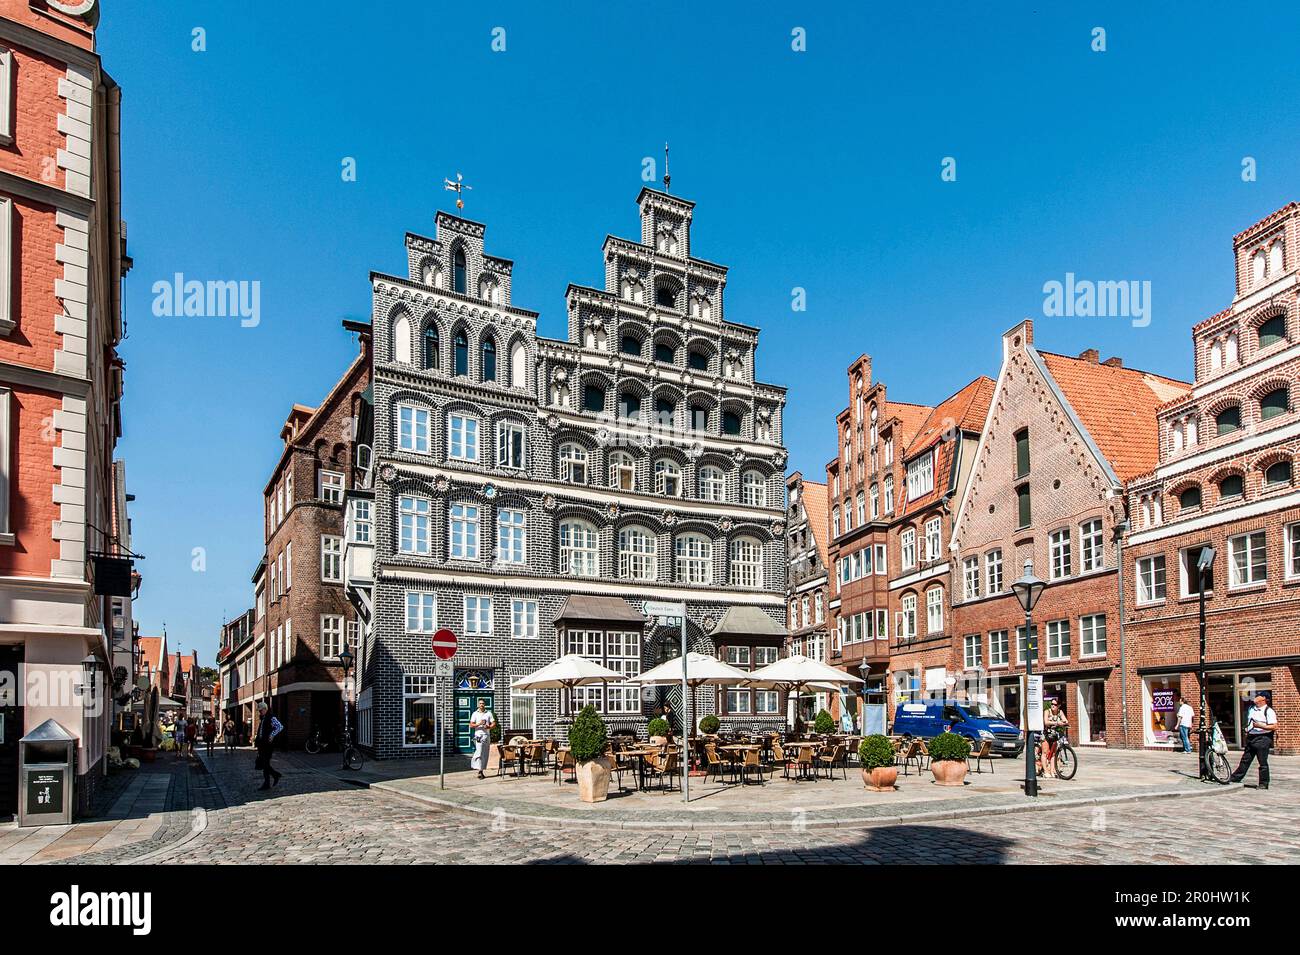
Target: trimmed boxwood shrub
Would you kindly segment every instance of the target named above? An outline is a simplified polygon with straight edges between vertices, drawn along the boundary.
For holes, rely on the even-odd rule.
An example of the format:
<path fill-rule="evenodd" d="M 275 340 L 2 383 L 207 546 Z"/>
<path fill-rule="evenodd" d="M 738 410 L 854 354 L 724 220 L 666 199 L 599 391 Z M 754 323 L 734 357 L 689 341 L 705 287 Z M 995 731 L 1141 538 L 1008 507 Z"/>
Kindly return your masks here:
<path fill-rule="evenodd" d="M 647 729 L 649 737 L 665 737 L 669 735 L 670 729 L 668 721 L 661 717 L 655 717 L 649 721 Z"/>
<path fill-rule="evenodd" d="M 938 735 L 928 742 L 927 749 L 931 761 L 965 761 L 969 756 L 971 749 L 970 742 L 965 738 L 957 734 L 949 732 L 945 732 Z"/>
<path fill-rule="evenodd" d="M 891 742 L 886 736 L 876 734 L 865 737 L 860 744 L 858 753 L 863 770 L 893 766 L 895 761 L 895 750 Z"/>
<path fill-rule="evenodd" d="M 827 710 L 823 709 L 817 713 L 814 723 L 814 729 L 816 733 L 823 735 L 829 734 L 835 732 L 835 720 Z"/>
<path fill-rule="evenodd" d="M 711 735 L 717 733 L 720 728 L 720 719 L 715 715 L 710 714 L 703 717 L 700 721 L 700 729 L 702 733 Z"/>
<path fill-rule="evenodd" d="M 592 705 L 587 705 L 574 720 L 568 735 L 572 755 L 577 763 L 587 762 L 600 758 L 605 751 L 607 740 L 606 726 Z"/>

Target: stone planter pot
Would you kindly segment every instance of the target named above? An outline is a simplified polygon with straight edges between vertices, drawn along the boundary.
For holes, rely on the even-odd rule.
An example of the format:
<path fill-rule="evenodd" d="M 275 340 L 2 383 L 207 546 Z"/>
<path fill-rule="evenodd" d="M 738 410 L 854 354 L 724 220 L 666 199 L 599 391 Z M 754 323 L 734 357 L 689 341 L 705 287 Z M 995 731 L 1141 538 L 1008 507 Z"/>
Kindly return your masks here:
<path fill-rule="evenodd" d="M 957 787 L 964 785 L 964 781 L 968 771 L 968 766 L 965 760 L 956 761 L 952 760 L 932 760 L 930 766 L 935 781 L 938 785 Z"/>
<path fill-rule="evenodd" d="M 603 757 L 598 759 L 577 764 L 575 773 L 579 788 L 580 800 L 591 803 L 605 801 L 607 797 L 611 773 L 608 760 Z"/>
<path fill-rule="evenodd" d="M 869 770 L 865 768 L 861 770 L 865 788 L 879 792 L 890 792 L 895 791 L 898 772 L 897 767 L 877 767 Z"/>

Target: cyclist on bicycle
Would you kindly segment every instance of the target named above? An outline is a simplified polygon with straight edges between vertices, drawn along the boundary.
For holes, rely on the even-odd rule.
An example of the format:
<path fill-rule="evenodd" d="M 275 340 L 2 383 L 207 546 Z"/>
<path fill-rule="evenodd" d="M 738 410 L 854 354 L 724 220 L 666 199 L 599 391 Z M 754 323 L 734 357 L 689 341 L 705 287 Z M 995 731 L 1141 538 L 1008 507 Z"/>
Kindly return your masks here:
<path fill-rule="evenodd" d="M 1039 749 L 1038 770 L 1041 776 L 1056 777 L 1055 760 L 1058 739 L 1065 734 L 1069 720 L 1061 709 L 1059 700 L 1053 699 L 1049 709 L 1044 715 L 1044 732 Z"/>

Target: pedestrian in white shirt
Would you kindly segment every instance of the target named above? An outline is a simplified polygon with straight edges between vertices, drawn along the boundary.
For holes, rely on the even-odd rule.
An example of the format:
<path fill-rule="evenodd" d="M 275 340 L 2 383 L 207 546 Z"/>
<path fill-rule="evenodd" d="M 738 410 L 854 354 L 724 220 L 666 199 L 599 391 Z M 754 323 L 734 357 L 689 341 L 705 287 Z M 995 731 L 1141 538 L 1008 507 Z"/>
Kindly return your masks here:
<path fill-rule="evenodd" d="M 488 710 L 485 699 L 479 699 L 477 711 L 471 715 L 469 723 L 473 744 L 473 754 L 471 758 L 471 768 L 477 770 L 479 780 L 484 778 L 484 770 L 488 762 L 490 748 L 491 731 L 496 725 L 494 714 Z"/>
<path fill-rule="evenodd" d="M 1231 777 L 1231 782 L 1242 782 L 1253 760 L 1258 758 L 1258 789 L 1265 790 L 1269 788 L 1270 778 L 1268 760 L 1268 755 L 1273 743 L 1277 724 L 1277 717 L 1266 696 L 1259 694 L 1254 699 L 1254 706 L 1246 713 L 1246 743 L 1241 761 Z"/>
<path fill-rule="evenodd" d="M 1184 753 L 1192 753 L 1190 738 L 1190 733 L 1194 718 L 1194 710 L 1185 697 L 1179 696 L 1179 704 L 1177 712 L 1177 727 L 1181 740 Z"/>

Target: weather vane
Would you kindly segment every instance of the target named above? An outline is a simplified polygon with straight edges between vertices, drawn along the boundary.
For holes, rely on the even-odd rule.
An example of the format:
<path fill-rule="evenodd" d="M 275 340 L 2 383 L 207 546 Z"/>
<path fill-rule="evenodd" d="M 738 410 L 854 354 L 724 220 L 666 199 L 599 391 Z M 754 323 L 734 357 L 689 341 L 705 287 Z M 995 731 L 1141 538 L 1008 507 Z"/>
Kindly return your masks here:
<path fill-rule="evenodd" d="M 456 207 L 459 209 L 464 209 L 464 202 L 462 196 L 463 190 L 471 190 L 472 187 L 462 182 L 462 174 L 458 172 L 455 181 L 447 178 L 444 179 L 445 189 L 457 193 Z"/>
<path fill-rule="evenodd" d="M 665 142 L 664 152 L 665 154 L 665 170 L 663 179 L 665 193 L 670 190 L 671 177 L 669 169 L 669 144 Z"/>

